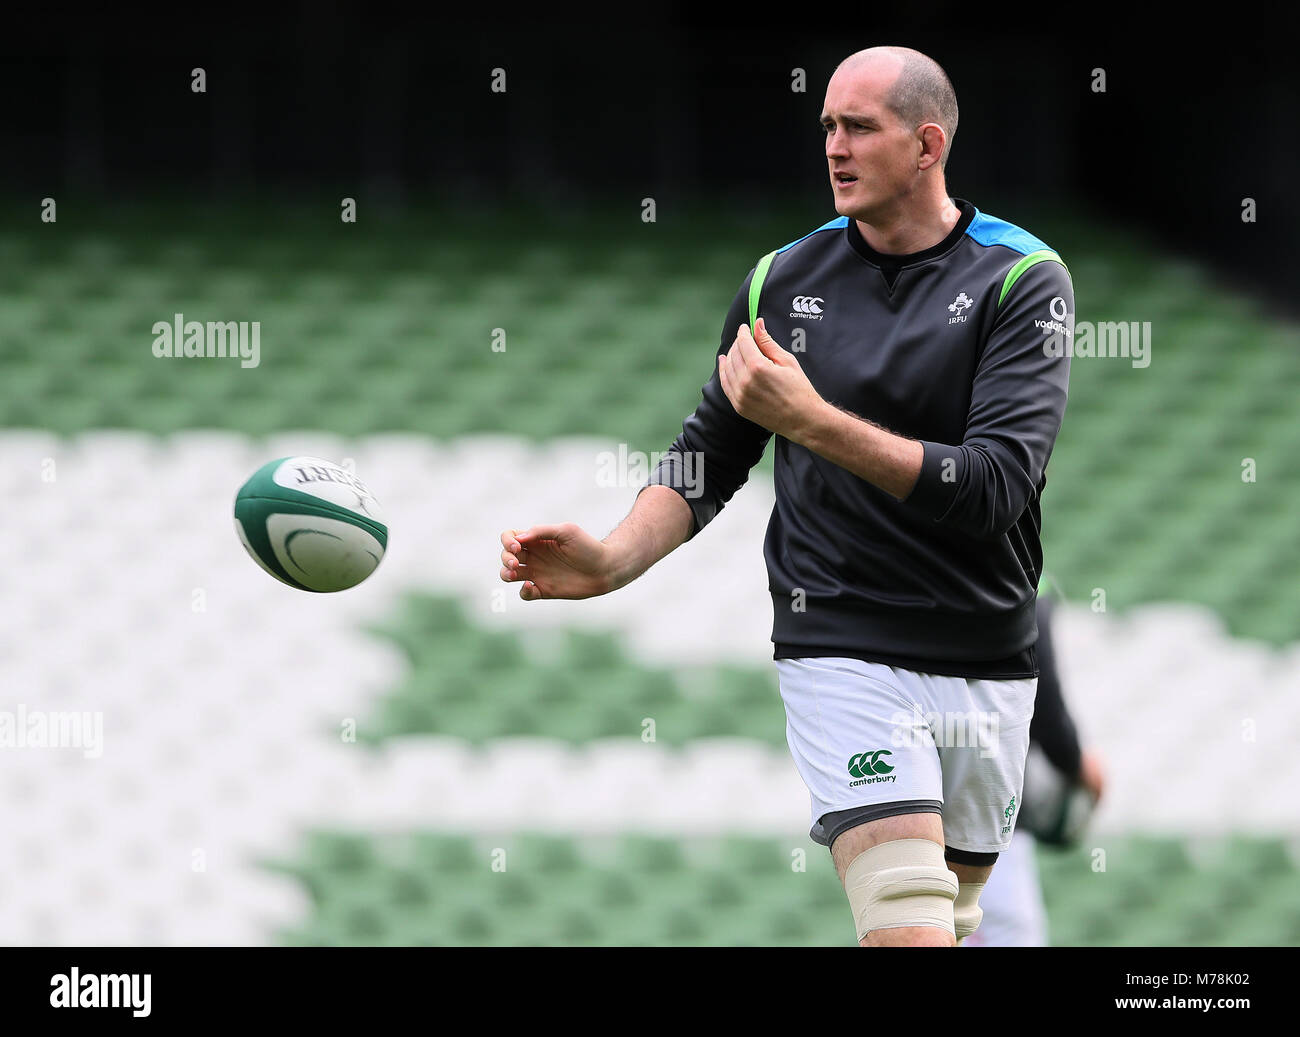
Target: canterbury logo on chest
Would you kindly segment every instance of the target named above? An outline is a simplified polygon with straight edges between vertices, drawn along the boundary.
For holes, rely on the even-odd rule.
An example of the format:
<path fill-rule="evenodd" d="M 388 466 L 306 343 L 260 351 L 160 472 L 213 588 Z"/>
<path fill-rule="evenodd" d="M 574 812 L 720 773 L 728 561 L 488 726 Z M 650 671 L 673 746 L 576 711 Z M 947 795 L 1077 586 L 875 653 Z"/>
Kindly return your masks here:
<path fill-rule="evenodd" d="M 803 295 L 794 297 L 792 301 L 792 310 L 790 314 L 791 318 L 798 318 L 820 320 L 823 310 L 824 301 L 822 297 Z"/>

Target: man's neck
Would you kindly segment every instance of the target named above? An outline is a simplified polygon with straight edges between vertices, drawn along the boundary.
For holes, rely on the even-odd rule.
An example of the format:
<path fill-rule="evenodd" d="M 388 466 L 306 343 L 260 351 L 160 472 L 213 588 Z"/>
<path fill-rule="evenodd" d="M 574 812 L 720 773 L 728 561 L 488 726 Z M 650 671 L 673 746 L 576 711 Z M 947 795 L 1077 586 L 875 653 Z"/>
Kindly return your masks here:
<path fill-rule="evenodd" d="M 877 252 L 888 255 L 902 255 L 920 252 L 944 240 L 961 218 L 961 211 L 949 197 L 944 196 L 942 203 L 933 209 L 930 216 L 919 221 L 906 215 L 873 225 L 859 220 L 855 221 L 863 240 Z"/>

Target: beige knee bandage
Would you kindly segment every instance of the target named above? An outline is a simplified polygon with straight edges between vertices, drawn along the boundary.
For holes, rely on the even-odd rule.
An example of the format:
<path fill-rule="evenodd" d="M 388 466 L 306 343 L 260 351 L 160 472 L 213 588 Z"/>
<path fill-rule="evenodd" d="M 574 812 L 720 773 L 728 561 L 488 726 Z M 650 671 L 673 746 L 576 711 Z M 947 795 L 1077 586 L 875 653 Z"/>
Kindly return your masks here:
<path fill-rule="evenodd" d="M 859 942 L 869 930 L 924 925 L 935 926 L 955 935 L 953 903 L 958 894 L 958 882 L 945 863 L 943 847 L 929 839 L 900 839 L 879 843 L 855 857 L 846 870 L 844 884 L 856 923 Z"/>
<path fill-rule="evenodd" d="M 971 883 L 959 882 L 957 898 L 954 902 L 954 916 L 955 934 L 959 946 L 964 938 L 970 935 L 976 930 L 982 919 L 983 911 L 978 905 L 978 900 L 986 883 Z"/>

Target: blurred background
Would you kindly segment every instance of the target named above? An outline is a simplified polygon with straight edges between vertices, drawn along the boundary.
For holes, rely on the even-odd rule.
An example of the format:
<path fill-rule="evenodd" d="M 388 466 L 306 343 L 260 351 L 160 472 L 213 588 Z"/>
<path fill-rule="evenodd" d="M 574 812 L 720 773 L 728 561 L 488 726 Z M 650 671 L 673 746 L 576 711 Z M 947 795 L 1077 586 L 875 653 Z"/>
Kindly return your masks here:
<path fill-rule="evenodd" d="M 492 18 L 403 22 L 316 4 L 198 22 L 166 10 L 17 18 L 3 46 L 4 162 L 0 169 L 0 482 L 7 505 L 0 566 L 0 942 L 11 944 L 851 944 L 852 920 L 826 851 L 808 839 L 807 795 L 789 759 L 773 665 L 762 541 L 772 497 L 771 451 L 711 527 L 627 589 L 595 601 L 523 603 L 497 576 L 502 529 L 569 520 L 602 537 L 627 513 L 647 472 L 634 459 L 667 449 L 711 373 L 725 309 L 758 257 L 833 218 L 818 119 L 827 77 L 852 50 L 892 42 L 926 51 L 952 78 L 962 113 L 947 171 L 949 193 L 1030 231 L 1060 252 L 1073 276 L 1079 320 L 1151 322 L 1151 362 L 1079 357 L 1043 503 L 1046 564 L 1064 598 L 1055 623 L 1063 687 L 1084 744 L 1106 761 L 1106 795 L 1077 843 L 1036 854 L 1053 945 L 1240 945 L 1300 943 L 1300 536 L 1300 391 L 1295 123 L 1300 78 L 1265 26 L 1175 50 L 1158 31 L 974 17 L 956 6 L 888 19 L 706 15 L 672 7 L 633 20 L 539 18 L 494 7 Z M 243 553 L 230 519 L 234 492 L 264 461 L 293 453 L 350 463 L 383 505 L 392 536 L 382 568 L 355 591 L 315 597 L 276 584 Z M 260 322 L 260 361 L 155 358 L 152 326 L 184 319 Z M 99 749 L 40 747 L 33 725 L 76 713 L 103 720 Z"/>

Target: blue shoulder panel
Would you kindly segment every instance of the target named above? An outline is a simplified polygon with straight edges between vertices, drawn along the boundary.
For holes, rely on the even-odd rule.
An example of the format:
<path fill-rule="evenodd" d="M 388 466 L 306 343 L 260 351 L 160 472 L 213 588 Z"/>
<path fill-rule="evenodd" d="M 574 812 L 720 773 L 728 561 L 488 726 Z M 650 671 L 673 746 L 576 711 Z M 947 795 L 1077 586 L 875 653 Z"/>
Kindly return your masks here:
<path fill-rule="evenodd" d="M 847 227 L 848 221 L 848 216 L 839 216 L 804 236 L 776 250 L 778 254 L 785 251 L 814 234 L 824 230 Z"/>
<path fill-rule="evenodd" d="M 976 213 L 965 233 L 981 245 L 1002 245 L 1022 254 L 1043 250 L 1056 251 L 1038 238 L 1023 229 L 998 218 L 983 213 L 976 209 Z"/>

